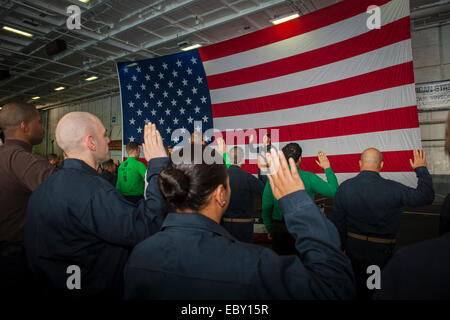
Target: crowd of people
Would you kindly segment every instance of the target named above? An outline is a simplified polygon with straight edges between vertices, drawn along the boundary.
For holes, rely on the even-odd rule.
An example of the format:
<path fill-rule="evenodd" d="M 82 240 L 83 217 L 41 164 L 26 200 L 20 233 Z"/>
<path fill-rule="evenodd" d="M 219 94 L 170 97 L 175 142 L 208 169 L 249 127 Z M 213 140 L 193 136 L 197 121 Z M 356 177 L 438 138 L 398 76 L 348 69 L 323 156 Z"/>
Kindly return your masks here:
<path fill-rule="evenodd" d="M 450 234 L 443 231 L 441 237 L 404 248 L 394 254 L 402 207 L 427 205 L 434 201 L 434 192 L 431 177 L 426 167 L 426 154 L 421 150 L 415 150 L 409 164 L 417 174 L 419 184 L 413 188 L 382 178 L 383 159 L 380 151 L 369 146 L 361 155 L 359 175 L 340 184 L 324 151 L 318 151 L 317 165 L 324 170 L 326 181 L 313 173 L 301 170 L 302 148 L 298 143 L 289 143 L 279 150 L 272 146 L 269 135 L 265 136 L 262 146 L 255 147 L 251 137 L 249 146 L 258 153 L 258 177 L 243 170 L 244 152 L 240 147 L 228 148 L 222 138 L 218 139 L 216 148 L 206 145 L 199 133 L 192 134 L 191 144 L 178 150 L 176 159 L 172 146 L 165 146 L 155 124 L 145 125 L 142 145 L 132 142 L 126 146 L 127 159 L 118 165 L 110 159 L 106 129 L 98 117 L 86 112 L 70 112 L 62 117 L 56 127 L 55 140 L 64 153 L 62 162 L 54 154 L 45 159 L 31 152 L 32 146 L 41 143 L 44 135 L 39 113 L 31 104 L 13 102 L 4 105 L 0 113 L 0 124 L 6 140 L 0 150 L 0 287 L 11 297 L 41 297 L 57 299 L 245 299 L 450 299 L 449 258 Z M 272 248 L 253 243 L 253 198 L 262 197 L 262 216 Z M 331 219 L 322 213 L 314 201 L 316 194 L 334 198 Z M 373 265 L 381 270 L 381 285 L 374 289 L 368 286 L 368 271 Z M 214 158 L 213 162 L 196 159 L 196 148 Z M 448 216 L 443 212 L 441 219 L 444 231 Z M 450 134 L 447 130 L 446 152 L 449 152 Z M 142 156 L 147 165 L 139 161 Z"/>

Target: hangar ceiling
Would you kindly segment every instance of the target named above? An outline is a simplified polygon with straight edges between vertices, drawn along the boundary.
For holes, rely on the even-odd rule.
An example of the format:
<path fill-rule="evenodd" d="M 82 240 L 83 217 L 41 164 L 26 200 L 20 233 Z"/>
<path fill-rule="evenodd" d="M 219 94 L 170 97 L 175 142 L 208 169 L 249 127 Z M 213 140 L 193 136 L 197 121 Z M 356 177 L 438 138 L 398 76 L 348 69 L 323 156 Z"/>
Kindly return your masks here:
<path fill-rule="evenodd" d="M 339 0 L 126 0 L 91 0 L 86 3 L 76 0 L 0 0 L 0 70 L 8 70 L 10 76 L 0 80 L 0 105 L 12 100 L 32 101 L 40 108 L 49 108 L 76 101 L 118 93 L 118 82 L 115 65 L 116 61 L 132 61 L 180 52 L 181 46 L 198 43 L 205 46 L 268 27 L 272 19 L 296 12 L 303 15 L 333 4 Z M 421 29 L 450 23 L 450 0 L 411 0 L 411 23 L 413 29 Z M 69 30 L 65 24 L 68 17 L 67 9 L 71 4 L 81 8 L 81 30 Z M 45 49 L 47 44 L 60 38 L 67 43 L 67 49 L 58 54 L 49 56 Z M 5 25 L 34 35 L 28 37 L 4 30 Z M 86 81 L 90 76 L 97 76 L 96 80 Z M 66 87 L 60 91 L 54 91 L 58 87 Z M 38 95 L 39 100 L 30 100 Z"/>

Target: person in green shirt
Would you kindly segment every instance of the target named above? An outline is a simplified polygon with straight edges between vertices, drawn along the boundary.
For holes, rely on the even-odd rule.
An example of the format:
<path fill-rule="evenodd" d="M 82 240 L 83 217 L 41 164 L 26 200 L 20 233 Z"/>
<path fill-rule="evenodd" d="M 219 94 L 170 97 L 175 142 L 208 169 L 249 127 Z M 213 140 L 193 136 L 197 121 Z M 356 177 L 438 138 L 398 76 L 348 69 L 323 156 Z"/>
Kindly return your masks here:
<path fill-rule="evenodd" d="M 147 169 L 145 165 L 141 162 L 137 160 L 140 154 L 140 148 L 138 143 L 134 142 L 129 142 L 126 147 L 128 157 L 125 161 L 121 163 L 118 170 L 118 174 L 116 187 L 126 199 L 134 203 L 136 203 L 143 198 L 145 181 L 145 177 Z"/>
<path fill-rule="evenodd" d="M 268 237 L 272 242 L 272 249 L 280 255 L 296 254 L 295 246 L 295 242 L 292 236 L 288 232 L 284 223 L 283 217 L 277 201 L 274 197 L 269 183 L 267 181 L 262 199 L 262 214 L 263 222 L 268 232 Z M 327 180 L 327 182 L 323 180 L 315 174 L 311 172 L 300 170 L 299 168 L 301 161 L 302 148 L 296 143 L 288 143 L 282 150 L 287 160 L 292 157 L 297 166 L 298 171 L 306 190 L 314 201 L 316 193 L 329 197 L 334 197 L 339 185 L 336 177 L 330 166 L 330 162 L 326 156 L 321 150 L 318 154 L 318 159 L 317 164 L 324 169 Z"/>

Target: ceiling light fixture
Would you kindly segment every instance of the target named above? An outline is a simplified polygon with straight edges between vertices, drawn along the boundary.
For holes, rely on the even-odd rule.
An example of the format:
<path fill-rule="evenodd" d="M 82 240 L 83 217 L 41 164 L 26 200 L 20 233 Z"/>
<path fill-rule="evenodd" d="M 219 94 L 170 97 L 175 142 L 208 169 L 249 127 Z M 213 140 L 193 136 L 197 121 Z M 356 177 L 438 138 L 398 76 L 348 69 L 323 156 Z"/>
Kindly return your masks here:
<path fill-rule="evenodd" d="M 4 25 L 2 29 L 18 34 L 28 37 L 33 37 L 33 34 L 31 34 L 27 32 L 22 31 L 11 27 L 5 26 Z"/>
<path fill-rule="evenodd" d="M 98 79 L 98 77 L 96 76 L 92 76 L 90 77 L 85 79 L 85 81 L 92 81 Z"/>
<path fill-rule="evenodd" d="M 36 97 L 32 97 L 32 100 L 37 100 L 41 98 L 38 96 L 34 96 Z"/>
<path fill-rule="evenodd" d="M 201 45 L 199 44 L 195 44 L 181 49 L 183 51 L 187 51 L 201 47 Z"/>
<path fill-rule="evenodd" d="M 55 91 L 60 91 L 65 89 L 65 87 L 61 86 L 62 87 L 58 87 L 53 90 Z"/>
<path fill-rule="evenodd" d="M 300 14 L 298 13 L 294 13 L 296 14 L 293 14 L 279 18 L 278 18 L 271 20 L 270 21 L 270 22 L 275 25 L 294 19 L 300 17 Z"/>
<path fill-rule="evenodd" d="M 91 0 L 79 0 L 79 2 L 86 3 L 87 3 Z"/>

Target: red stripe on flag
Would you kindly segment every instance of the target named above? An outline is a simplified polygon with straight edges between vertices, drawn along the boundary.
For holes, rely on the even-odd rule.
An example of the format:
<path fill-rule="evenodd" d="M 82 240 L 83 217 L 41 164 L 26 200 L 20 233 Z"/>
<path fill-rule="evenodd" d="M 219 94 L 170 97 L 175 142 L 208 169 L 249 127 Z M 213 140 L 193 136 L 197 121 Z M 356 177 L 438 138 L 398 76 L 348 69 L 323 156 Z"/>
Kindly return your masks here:
<path fill-rule="evenodd" d="M 366 93 L 404 85 L 414 83 L 413 61 L 404 63 L 353 77 L 308 88 L 272 95 L 250 99 L 214 104 L 212 106 L 213 118 L 235 116 L 241 116 L 247 114 L 275 111 L 335 100 Z"/>
<path fill-rule="evenodd" d="M 419 122 L 416 106 L 405 107 L 375 112 L 345 117 L 305 123 L 275 127 L 255 129 L 256 133 L 258 137 L 272 130 L 279 130 L 278 141 L 272 142 L 280 142 L 304 140 L 325 138 L 332 137 L 383 131 L 413 128 L 419 128 Z M 242 143 L 248 144 L 249 137 L 245 135 L 245 131 L 236 131 L 236 137 L 230 142 L 227 138 L 227 131 L 220 132 L 228 145 L 239 144 L 243 138 Z M 232 138 L 232 132 L 228 131 L 228 136 Z M 265 131 L 260 133 L 260 130 Z"/>
<path fill-rule="evenodd" d="M 286 58 L 254 66 L 207 77 L 208 85 L 210 90 L 234 86 L 273 78 L 322 66 L 372 51 L 397 42 L 405 40 L 410 38 L 410 20 L 408 16 L 380 28 L 338 43 Z"/>
<path fill-rule="evenodd" d="M 410 172 L 414 171 L 410 165 L 409 159 L 413 159 L 413 150 L 407 150 L 405 151 L 396 151 L 382 152 L 384 164 L 382 172 Z M 334 173 L 351 173 L 360 171 L 359 165 L 359 161 L 361 157 L 361 154 L 348 154 L 344 155 L 329 155 L 327 156 L 330 161 L 331 167 Z M 300 169 L 306 171 L 310 171 L 317 174 L 323 174 L 324 170 L 315 163 L 318 157 L 304 157 L 302 159 Z M 257 173 L 257 169 L 256 160 L 246 160 L 246 163 L 241 167 L 246 171 L 253 174 Z"/>
<path fill-rule="evenodd" d="M 223 57 L 256 48 L 293 37 L 302 34 L 324 27 L 360 14 L 366 12 L 368 6 L 373 5 L 380 6 L 390 1 L 386 0 L 345 0 L 290 21 L 248 34 L 202 48 L 198 49 L 203 62 Z"/>

